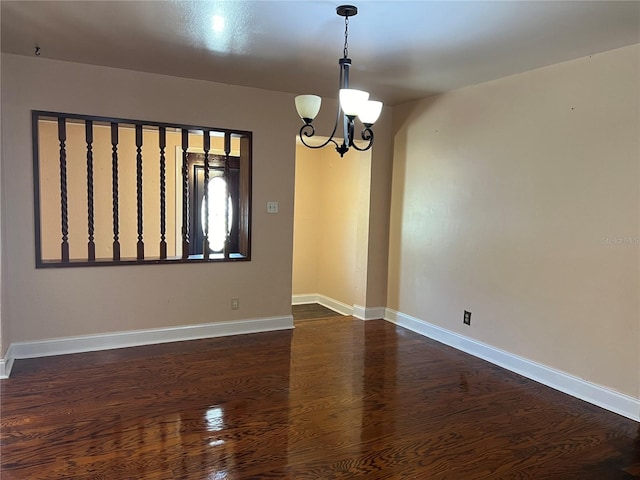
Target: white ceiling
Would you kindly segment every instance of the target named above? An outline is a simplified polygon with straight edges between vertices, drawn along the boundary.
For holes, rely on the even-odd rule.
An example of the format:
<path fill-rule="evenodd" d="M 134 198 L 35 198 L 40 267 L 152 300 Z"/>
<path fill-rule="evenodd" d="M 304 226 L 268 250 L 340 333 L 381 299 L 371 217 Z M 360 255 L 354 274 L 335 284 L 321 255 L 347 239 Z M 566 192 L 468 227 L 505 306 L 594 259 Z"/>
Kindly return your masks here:
<path fill-rule="evenodd" d="M 0 0 L 1 51 L 33 56 L 35 43 L 41 47 L 41 57 L 130 69 L 296 93 L 314 93 L 334 98 L 337 94 L 338 60 L 342 55 L 345 20 L 334 12 L 340 1 L 37 1 L 16 1 Z M 640 42 L 640 1 L 374 1 L 354 0 L 360 11 L 349 23 L 349 55 L 352 59 L 351 86 L 366 89 L 375 97 L 391 105 L 439 92 L 479 83 L 519 72 Z M 222 31 L 213 31 L 213 16 L 224 19 Z"/>

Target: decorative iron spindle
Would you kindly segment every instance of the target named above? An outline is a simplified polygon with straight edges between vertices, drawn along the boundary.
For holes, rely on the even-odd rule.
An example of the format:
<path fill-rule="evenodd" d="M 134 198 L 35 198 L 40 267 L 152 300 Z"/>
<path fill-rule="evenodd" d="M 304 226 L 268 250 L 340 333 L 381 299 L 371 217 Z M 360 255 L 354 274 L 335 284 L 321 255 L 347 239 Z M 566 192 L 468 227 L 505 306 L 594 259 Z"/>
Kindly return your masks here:
<path fill-rule="evenodd" d="M 182 129 L 182 223 L 182 258 L 188 258 L 189 254 L 189 194 L 188 161 L 189 131 L 186 129 Z"/>
<path fill-rule="evenodd" d="M 69 262 L 68 225 L 68 200 L 67 177 L 66 142 L 66 122 L 64 117 L 58 117 L 59 160 L 60 166 L 60 186 L 61 208 L 61 232 L 62 236 L 61 251 L 61 258 L 62 262 Z"/>
<path fill-rule="evenodd" d="M 88 261 L 95 261 L 94 225 L 94 183 L 93 160 L 93 153 L 92 149 L 93 137 L 93 123 L 90 119 L 85 122 L 85 135 L 87 147 L 87 152 L 86 156 L 87 160 L 87 213 L 88 235 Z"/>
<path fill-rule="evenodd" d="M 37 268 L 163 263 L 208 262 L 250 260 L 251 132 L 215 129 L 208 127 L 39 111 L 32 111 L 34 165 L 34 208 Z M 212 242 L 214 227 L 214 210 L 209 184 L 214 174 L 224 179 L 225 199 L 220 207 L 225 209 L 224 216 L 223 255 L 211 255 Z M 158 153 L 151 156 L 159 160 L 159 178 L 143 178 L 145 132 L 154 139 L 158 134 Z M 49 205 L 52 195 L 60 200 L 60 230 L 42 230 L 43 213 L 40 194 Z M 182 186 L 178 177 L 175 189 L 168 157 L 174 148 L 182 151 Z M 182 203 L 182 238 L 168 256 L 168 249 L 174 227 L 179 228 L 180 207 L 173 213 L 173 200 Z M 158 222 L 160 244 L 145 248 L 144 221 L 148 225 Z M 47 161 L 53 148 L 54 169 L 59 167 L 59 175 L 39 177 L 40 155 Z M 130 157 L 121 165 L 119 156 L 124 152 L 119 144 L 120 130 L 129 139 L 125 149 L 133 147 L 131 137 L 135 135 L 135 161 Z M 111 221 L 113 236 L 112 258 L 100 258 L 99 246 L 110 237 Z M 158 198 L 150 204 L 144 204 L 144 192 L 159 180 Z M 224 137 L 224 155 L 213 154 L 212 135 Z M 203 148 L 203 155 L 189 153 L 191 135 L 203 135 L 202 145 L 196 141 L 196 148 Z M 120 206 L 129 213 L 136 209 L 136 227 L 131 217 L 120 223 Z M 120 198 L 120 183 L 123 179 L 127 185 L 136 184 L 135 201 L 129 187 Z M 86 183 L 86 194 L 72 187 L 79 175 Z M 232 139 L 240 139 L 239 158 L 231 156 Z M 102 169 L 99 159 L 111 155 L 111 168 Z M 123 253 L 134 250 L 132 236 L 137 225 L 136 255 Z M 112 207 L 112 219 L 103 217 L 101 212 Z M 73 154 L 72 145 L 80 147 L 80 158 Z M 102 133 L 110 136 L 110 143 L 100 141 Z M 120 239 L 120 232 L 131 243 L 124 245 Z M 111 194 L 102 195 L 103 188 L 111 189 Z M 84 246 L 72 244 L 77 237 Z M 182 132 L 182 142 L 173 132 Z M 74 215 L 78 208 L 87 214 Z M 58 251 L 49 256 L 51 246 Z M 192 236 L 198 245 L 190 246 Z M 53 126 L 53 139 L 48 133 Z M 83 230 L 87 236 L 81 240 Z M 182 242 L 182 254 L 178 253 Z"/>
<path fill-rule="evenodd" d="M 137 181 L 136 186 L 137 198 L 137 260 L 144 260 L 143 224 L 143 164 L 142 159 L 143 130 L 141 124 L 136 124 L 135 128 L 136 134 L 136 163 Z"/>
<path fill-rule="evenodd" d="M 209 249 L 209 172 L 209 161 L 210 139 L 210 132 L 205 130 L 203 133 L 204 168 L 204 185 L 203 189 L 204 217 L 204 228 L 203 251 L 203 257 L 206 261 L 210 258 Z"/>
<path fill-rule="evenodd" d="M 226 131 L 224 137 L 224 151 L 225 155 L 223 176 L 225 187 L 225 215 L 224 230 L 225 234 L 224 251 L 224 257 L 228 260 L 230 252 L 230 243 L 229 226 L 230 222 L 229 218 L 230 210 L 228 205 L 230 177 L 229 172 L 229 157 L 231 150 L 231 137 L 230 132 Z"/>
<path fill-rule="evenodd" d="M 118 123 L 112 122 L 111 125 L 112 162 L 112 200 L 113 222 L 113 261 L 120 261 L 119 223 L 119 194 L 118 187 L 119 183 L 118 174 Z"/>
<path fill-rule="evenodd" d="M 166 226 L 166 161 L 165 157 L 166 139 L 166 127 L 159 127 L 159 138 L 160 160 L 160 238 L 161 236 L 160 245 L 160 259 L 167 259 Z"/>

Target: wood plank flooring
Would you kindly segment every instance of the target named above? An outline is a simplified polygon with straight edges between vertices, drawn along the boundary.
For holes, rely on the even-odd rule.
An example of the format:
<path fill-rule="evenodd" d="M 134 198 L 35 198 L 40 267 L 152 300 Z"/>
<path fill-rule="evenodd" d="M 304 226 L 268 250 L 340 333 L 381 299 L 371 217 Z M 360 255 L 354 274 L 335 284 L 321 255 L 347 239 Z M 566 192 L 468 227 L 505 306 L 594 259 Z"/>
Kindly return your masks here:
<path fill-rule="evenodd" d="M 340 316 L 340 314 L 330 309 L 319 304 L 312 304 L 292 305 L 292 313 L 295 322 L 306 320 L 325 318 Z"/>
<path fill-rule="evenodd" d="M 431 480 L 532 479 L 622 480 L 640 477 L 640 437 L 639 424 L 558 392 L 379 319 L 365 322 L 349 317 L 336 317 L 298 322 L 293 330 L 17 361 L 10 379 L 0 382 L 1 480 L 80 479 L 220 480 L 225 479 L 427 479 Z"/>

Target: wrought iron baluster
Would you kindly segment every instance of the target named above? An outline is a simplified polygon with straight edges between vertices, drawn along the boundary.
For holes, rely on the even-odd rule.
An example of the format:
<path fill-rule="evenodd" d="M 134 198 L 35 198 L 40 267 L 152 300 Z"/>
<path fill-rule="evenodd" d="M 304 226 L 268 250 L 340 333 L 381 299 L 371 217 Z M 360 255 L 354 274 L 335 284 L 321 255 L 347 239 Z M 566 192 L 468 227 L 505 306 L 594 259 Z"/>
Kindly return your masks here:
<path fill-rule="evenodd" d="M 119 223 L 119 194 L 118 187 L 119 183 L 118 172 L 118 140 L 119 135 L 118 128 L 118 123 L 112 122 L 111 125 L 112 162 L 112 200 L 113 222 L 113 261 L 120 261 Z"/>
<path fill-rule="evenodd" d="M 205 130 L 203 133 L 204 168 L 204 185 L 203 189 L 204 217 L 204 228 L 203 251 L 203 257 L 206 261 L 210 258 L 209 245 L 209 187 L 209 161 L 210 139 L 210 132 Z"/>
<path fill-rule="evenodd" d="M 188 258 L 189 254 L 189 195 L 188 162 L 189 133 L 187 129 L 182 129 L 182 223 L 182 258 Z"/>
<path fill-rule="evenodd" d="M 224 229 L 225 234 L 224 251 L 224 255 L 225 259 L 229 259 L 230 253 L 230 234 L 229 223 L 230 225 L 229 214 L 230 216 L 228 197 L 229 199 L 229 184 L 230 180 L 229 167 L 229 157 L 231 150 L 231 137 L 230 132 L 226 131 L 224 137 L 224 152 L 225 154 L 223 175 L 225 187 L 225 206 Z"/>
<path fill-rule="evenodd" d="M 195 126 L 50 112 L 34 111 L 32 115 L 34 162 L 34 204 L 36 247 L 36 268 L 156 263 L 164 264 L 238 259 L 235 252 L 248 252 L 250 179 L 243 176 L 245 165 L 250 165 L 250 132 Z M 59 213 L 58 228 L 40 231 L 44 222 L 39 193 L 50 195 L 51 186 L 60 203 L 53 206 Z M 38 154 L 44 148 L 49 156 L 51 146 L 54 150 L 56 172 L 52 180 L 49 175 L 40 179 Z M 152 130 L 153 144 L 146 147 L 158 171 L 153 175 L 145 164 L 145 130 Z M 43 141 L 38 133 L 40 122 L 52 123 L 54 137 L 51 145 L 49 134 Z M 176 180 L 176 203 L 182 201 L 182 226 L 170 216 L 180 214 L 180 205 L 174 213 L 171 189 Z M 171 154 L 175 145 L 177 156 L 177 178 L 172 173 Z M 145 246 L 147 240 L 155 244 L 159 253 L 153 254 Z M 237 159 L 232 156 L 238 139 L 241 156 Z M 156 239 L 147 229 L 157 221 Z M 198 160 L 191 152 L 194 148 L 203 153 Z M 126 142 L 124 147 L 119 144 L 121 128 Z M 131 155 L 121 161 L 120 157 L 128 148 Z M 120 220 L 120 205 L 128 218 Z M 107 165 L 101 165 L 101 156 L 107 155 Z M 99 251 L 101 247 L 112 248 L 112 253 Z M 80 175 L 80 190 L 85 186 L 85 192 L 75 189 Z M 217 185 L 219 175 L 225 186 Z M 108 192 L 100 190 L 105 181 Z M 248 150 L 242 142 L 248 137 Z M 172 234 L 177 232 L 178 238 L 173 242 Z M 157 193 L 151 193 L 157 181 Z M 54 248 L 53 254 L 49 254 L 51 242 Z M 136 242 L 131 238 L 137 231 Z"/>
<path fill-rule="evenodd" d="M 143 224 L 143 164 L 142 159 L 143 129 L 141 124 L 136 124 L 135 128 L 136 134 L 136 168 L 137 180 L 136 184 L 137 202 L 137 260 L 144 260 Z"/>
<path fill-rule="evenodd" d="M 61 251 L 61 258 L 62 262 L 69 262 L 68 224 L 68 198 L 67 175 L 66 132 L 66 121 L 64 117 L 58 117 L 58 129 L 59 151 L 60 175 L 61 216 L 61 232 L 62 236 Z"/>
<path fill-rule="evenodd" d="M 160 245 L 160 259 L 167 259 L 166 226 L 166 161 L 165 157 L 166 139 L 166 127 L 159 127 L 160 169 L 160 238 L 161 236 Z"/>
<path fill-rule="evenodd" d="M 87 212 L 88 234 L 88 261 L 95 261 L 94 225 L 94 183 L 93 160 L 93 122 L 90 120 L 85 120 L 85 135 L 87 147 Z"/>

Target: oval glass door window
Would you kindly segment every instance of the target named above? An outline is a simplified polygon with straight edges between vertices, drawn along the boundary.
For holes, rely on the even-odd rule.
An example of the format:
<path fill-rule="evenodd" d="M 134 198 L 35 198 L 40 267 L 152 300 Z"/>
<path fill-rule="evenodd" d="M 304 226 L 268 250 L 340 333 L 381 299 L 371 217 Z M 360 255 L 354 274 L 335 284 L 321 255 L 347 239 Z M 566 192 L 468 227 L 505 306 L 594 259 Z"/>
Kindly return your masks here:
<path fill-rule="evenodd" d="M 227 236 L 230 232 L 233 219 L 233 210 L 231 198 L 227 190 L 227 186 L 225 180 L 220 176 L 216 176 L 210 180 L 207 187 L 208 199 L 208 209 L 209 249 L 213 252 L 221 252 L 224 248 L 225 241 Z M 203 234 L 206 234 L 205 229 L 205 198 L 203 198 L 201 208 L 201 226 Z"/>

